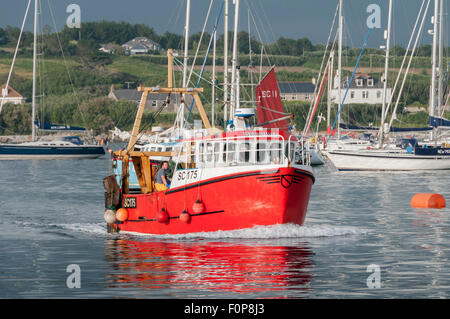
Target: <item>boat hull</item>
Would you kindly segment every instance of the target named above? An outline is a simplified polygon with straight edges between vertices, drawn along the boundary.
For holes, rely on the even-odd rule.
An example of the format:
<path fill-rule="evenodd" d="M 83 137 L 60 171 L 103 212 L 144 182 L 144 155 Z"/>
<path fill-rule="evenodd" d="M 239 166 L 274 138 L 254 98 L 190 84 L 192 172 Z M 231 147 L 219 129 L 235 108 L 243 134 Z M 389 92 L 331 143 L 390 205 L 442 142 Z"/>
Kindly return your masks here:
<path fill-rule="evenodd" d="M 231 230 L 249 228 L 258 225 L 269 225 L 291 223 L 302 225 L 304 222 L 314 177 L 310 171 L 292 167 L 282 167 L 277 169 L 248 171 L 216 177 L 178 187 L 172 188 L 164 192 L 158 192 L 147 194 L 131 194 L 123 195 L 123 206 L 127 207 L 128 219 L 123 222 L 119 222 L 114 225 L 117 231 L 147 234 L 177 234 Z M 168 224 L 157 221 L 157 215 L 163 207 L 170 217 Z M 198 199 L 202 200 L 205 210 L 197 214 L 193 210 L 193 205 Z M 189 222 L 183 222 L 179 217 L 183 210 L 187 210 L 191 217 Z"/>
<path fill-rule="evenodd" d="M 387 170 L 402 171 L 425 170 L 446 170 L 450 169 L 450 156 L 425 156 L 403 153 L 398 154 L 394 153 L 392 154 L 372 152 L 369 151 L 365 152 L 328 151 L 328 156 L 331 161 L 338 170 Z"/>
<path fill-rule="evenodd" d="M 43 146 L 39 145 L 35 146 L 23 145 L 12 145 L 4 144 L 0 146 L 0 160 L 9 160 L 32 159 L 72 159 L 95 158 L 105 155 L 105 150 L 103 146 Z"/>

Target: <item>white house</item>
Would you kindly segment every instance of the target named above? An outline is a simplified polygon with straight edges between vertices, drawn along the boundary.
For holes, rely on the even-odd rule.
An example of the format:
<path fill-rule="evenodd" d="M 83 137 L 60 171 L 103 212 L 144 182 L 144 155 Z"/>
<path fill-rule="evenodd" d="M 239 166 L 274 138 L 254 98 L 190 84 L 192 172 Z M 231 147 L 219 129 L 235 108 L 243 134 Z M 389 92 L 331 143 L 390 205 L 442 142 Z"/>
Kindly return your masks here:
<path fill-rule="evenodd" d="M 7 89 L 5 84 L 1 86 L 1 90 L 0 101 L 4 96 L 4 104 L 10 103 L 17 104 L 21 104 L 25 102 L 25 97 L 24 97 L 18 92 L 10 86 L 9 85 Z"/>
<path fill-rule="evenodd" d="M 345 99 L 344 104 L 383 104 L 383 82 L 379 81 L 371 76 L 363 74 L 355 75 L 355 76 L 350 86 L 349 90 Z M 345 78 L 341 83 L 341 101 L 338 101 L 338 92 L 337 75 L 334 81 L 333 88 L 330 93 L 332 103 L 340 104 L 345 95 L 350 77 Z M 387 87 L 387 97 L 386 101 L 389 101 L 391 94 L 391 88 Z"/>
<path fill-rule="evenodd" d="M 145 37 L 137 37 L 122 45 L 122 46 L 125 50 L 131 52 L 129 53 L 133 55 L 136 54 L 145 54 L 150 52 L 151 51 L 158 51 L 162 50 L 162 48 L 159 44 L 152 40 Z"/>

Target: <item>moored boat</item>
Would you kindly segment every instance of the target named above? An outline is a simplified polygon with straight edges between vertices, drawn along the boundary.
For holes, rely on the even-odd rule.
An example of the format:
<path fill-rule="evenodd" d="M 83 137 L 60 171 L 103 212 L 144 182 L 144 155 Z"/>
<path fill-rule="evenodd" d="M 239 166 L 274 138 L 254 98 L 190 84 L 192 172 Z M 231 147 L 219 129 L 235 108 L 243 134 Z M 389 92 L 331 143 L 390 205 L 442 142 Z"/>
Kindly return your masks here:
<path fill-rule="evenodd" d="M 85 128 L 65 125 L 55 125 L 36 121 L 36 104 L 37 98 L 36 94 L 37 88 L 37 63 L 38 48 L 37 44 L 38 17 L 40 4 L 38 0 L 34 0 L 34 29 L 33 62 L 32 102 L 31 127 L 31 142 L 16 144 L 0 144 L 0 160 L 37 159 L 51 159 L 96 158 L 105 155 L 105 146 L 92 144 L 88 145 L 83 144 L 80 138 L 76 136 L 65 136 L 58 140 L 46 141 L 37 139 L 36 133 L 39 131 L 78 132 L 86 131 Z M 13 69 L 21 38 L 19 35 L 17 45 L 5 87 L 2 91 L 2 96 L 0 100 L 0 114 L 5 102 Z M 32 1 L 30 1 L 27 8 L 27 13 Z M 25 23 L 27 15 L 23 18 Z"/>
<path fill-rule="evenodd" d="M 78 137 L 74 136 L 68 136 L 61 139 L 61 140 L 29 142 L 18 144 L 0 144 L 0 160 L 50 159 L 83 159 L 96 158 L 105 155 L 105 147 L 101 145 L 84 145 Z"/>
<path fill-rule="evenodd" d="M 436 149 L 434 155 L 430 148 L 430 154 L 421 154 L 421 152 L 411 153 L 401 149 L 393 150 L 382 150 L 373 149 L 369 150 L 337 150 L 328 152 L 328 156 L 334 165 L 339 170 L 387 170 L 400 171 L 423 170 L 443 170 L 450 169 L 450 156 L 444 153 L 438 154 Z M 450 149 L 446 149 L 448 153 Z"/>

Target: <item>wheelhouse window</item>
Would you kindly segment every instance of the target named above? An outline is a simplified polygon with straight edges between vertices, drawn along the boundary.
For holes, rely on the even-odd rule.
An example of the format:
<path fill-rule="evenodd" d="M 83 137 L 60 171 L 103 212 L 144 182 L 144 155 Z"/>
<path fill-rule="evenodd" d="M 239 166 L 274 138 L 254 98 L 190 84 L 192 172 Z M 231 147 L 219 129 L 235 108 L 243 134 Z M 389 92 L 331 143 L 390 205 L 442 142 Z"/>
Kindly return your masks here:
<path fill-rule="evenodd" d="M 224 145 L 224 161 L 229 162 L 231 162 L 235 161 L 236 157 L 235 159 L 236 144 L 233 142 L 229 142 Z"/>
<path fill-rule="evenodd" d="M 214 160 L 216 163 L 219 162 L 220 158 L 221 151 L 222 147 L 222 143 L 220 143 L 216 142 L 215 144 L 214 142 Z"/>
<path fill-rule="evenodd" d="M 240 143 L 239 150 L 239 162 L 242 163 L 248 163 L 250 160 L 250 143 L 246 142 L 244 143 Z"/>
<path fill-rule="evenodd" d="M 206 153 L 205 157 L 206 162 L 212 162 L 214 157 L 213 156 L 214 149 L 213 148 L 213 144 L 210 142 L 204 144 L 206 144 Z"/>
<path fill-rule="evenodd" d="M 281 143 L 279 142 L 272 142 L 270 148 L 270 159 L 271 163 L 275 164 L 279 164 L 280 163 L 281 155 Z"/>
<path fill-rule="evenodd" d="M 265 163 L 267 159 L 267 149 L 266 151 L 267 146 L 266 143 L 261 143 L 261 142 L 256 144 L 256 159 L 257 163 Z"/>

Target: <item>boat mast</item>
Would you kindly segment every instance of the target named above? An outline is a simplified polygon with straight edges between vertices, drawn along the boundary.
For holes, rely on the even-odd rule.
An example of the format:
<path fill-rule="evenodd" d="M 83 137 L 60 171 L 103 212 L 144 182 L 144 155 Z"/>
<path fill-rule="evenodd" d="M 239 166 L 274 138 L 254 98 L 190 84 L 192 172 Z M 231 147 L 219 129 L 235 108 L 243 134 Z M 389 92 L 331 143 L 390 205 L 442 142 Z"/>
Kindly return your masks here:
<path fill-rule="evenodd" d="M 385 118 L 385 114 L 387 99 L 388 74 L 389 66 L 389 61 L 390 43 L 391 33 L 392 11 L 392 0 L 389 0 L 388 24 L 385 39 L 386 37 L 386 48 L 385 65 L 384 78 L 383 95 L 382 110 L 380 128 L 379 141 L 379 145 L 380 149 L 383 146 L 385 134 L 384 126 Z"/>
<path fill-rule="evenodd" d="M 183 89 L 188 87 L 187 79 L 188 63 L 189 43 L 190 15 L 191 0 L 186 0 L 186 10 L 185 29 L 184 50 L 183 73 Z M 178 122 L 179 131 L 178 133 L 180 137 L 182 134 L 182 129 L 184 126 L 185 117 L 184 119 L 185 102 L 186 103 L 185 99 L 186 95 L 184 93 L 182 102 L 180 105 L 180 109 L 178 115 L 179 124 Z"/>
<path fill-rule="evenodd" d="M 36 113 L 36 69 L 37 47 L 37 32 L 38 28 L 37 24 L 38 22 L 38 0 L 35 0 L 34 24 L 34 32 L 33 53 L 33 74 L 32 95 L 32 124 L 31 122 L 32 128 L 32 141 L 35 141 L 36 139 L 35 119 Z"/>
<path fill-rule="evenodd" d="M 190 6 L 191 0 L 187 0 L 186 11 L 185 32 L 184 54 L 184 59 L 183 80 L 183 88 L 187 88 L 187 79 L 188 59 L 188 50 L 189 38 L 190 18 Z"/>
<path fill-rule="evenodd" d="M 439 8 L 439 0 L 434 0 L 435 9 L 433 19 L 433 36 L 432 59 L 432 74 L 430 94 L 430 103 L 429 116 L 431 117 L 435 115 L 436 89 L 436 73 L 437 63 L 436 59 L 437 47 L 438 20 Z M 433 130 L 430 134 L 430 138 L 433 139 Z"/>
<path fill-rule="evenodd" d="M 215 28 L 213 36 L 213 60 L 212 79 L 212 89 L 211 118 L 211 122 L 213 127 L 215 127 L 215 95 L 216 75 L 216 41 L 217 31 Z"/>
<path fill-rule="evenodd" d="M 439 79 L 438 86 L 438 100 L 437 104 L 438 108 L 438 116 L 442 115 L 441 114 L 442 102 L 443 95 L 442 97 L 443 81 L 443 28 L 443 17 L 444 1 L 442 0 L 440 2 L 439 24 L 439 71 L 438 76 L 439 74 L 438 81 Z"/>
<path fill-rule="evenodd" d="M 225 2 L 224 25 L 224 128 L 225 130 L 227 125 L 228 119 L 228 33 L 229 25 L 228 27 L 229 6 L 229 2 L 228 0 L 224 0 Z"/>
<path fill-rule="evenodd" d="M 237 85 L 237 52 L 238 38 L 239 16 L 239 8 L 240 0 L 233 0 L 235 7 L 234 27 L 233 42 L 233 46 L 232 69 L 232 79 L 231 100 L 232 102 L 230 108 L 230 120 L 232 120 L 234 116 L 234 109 L 238 107 L 238 102 L 239 98 L 237 95 L 238 90 Z"/>
<path fill-rule="evenodd" d="M 331 92 L 333 88 L 332 85 L 332 77 L 334 74 L 333 68 L 334 60 L 334 51 L 331 51 L 329 61 L 329 74 L 332 76 L 329 76 L 328 85 L 327 104 L 327 134 L 329 134 L 328 129 L 330 128 L 330 124 L 331 104 Z"/>
<path fill-rule="evenodd" d="M 341 106 L 342 101 L 341 94 L 341 81 L 342 59 L 342 53 L 343 31 L 343 0 L 339 0 L 339 23 L 338 56 L 338 111 Z M 341 123 L 341 114 L 339 111 L 338 120 L 338 139 L 340 139 L 341 133 L 340 125 Z"/>

